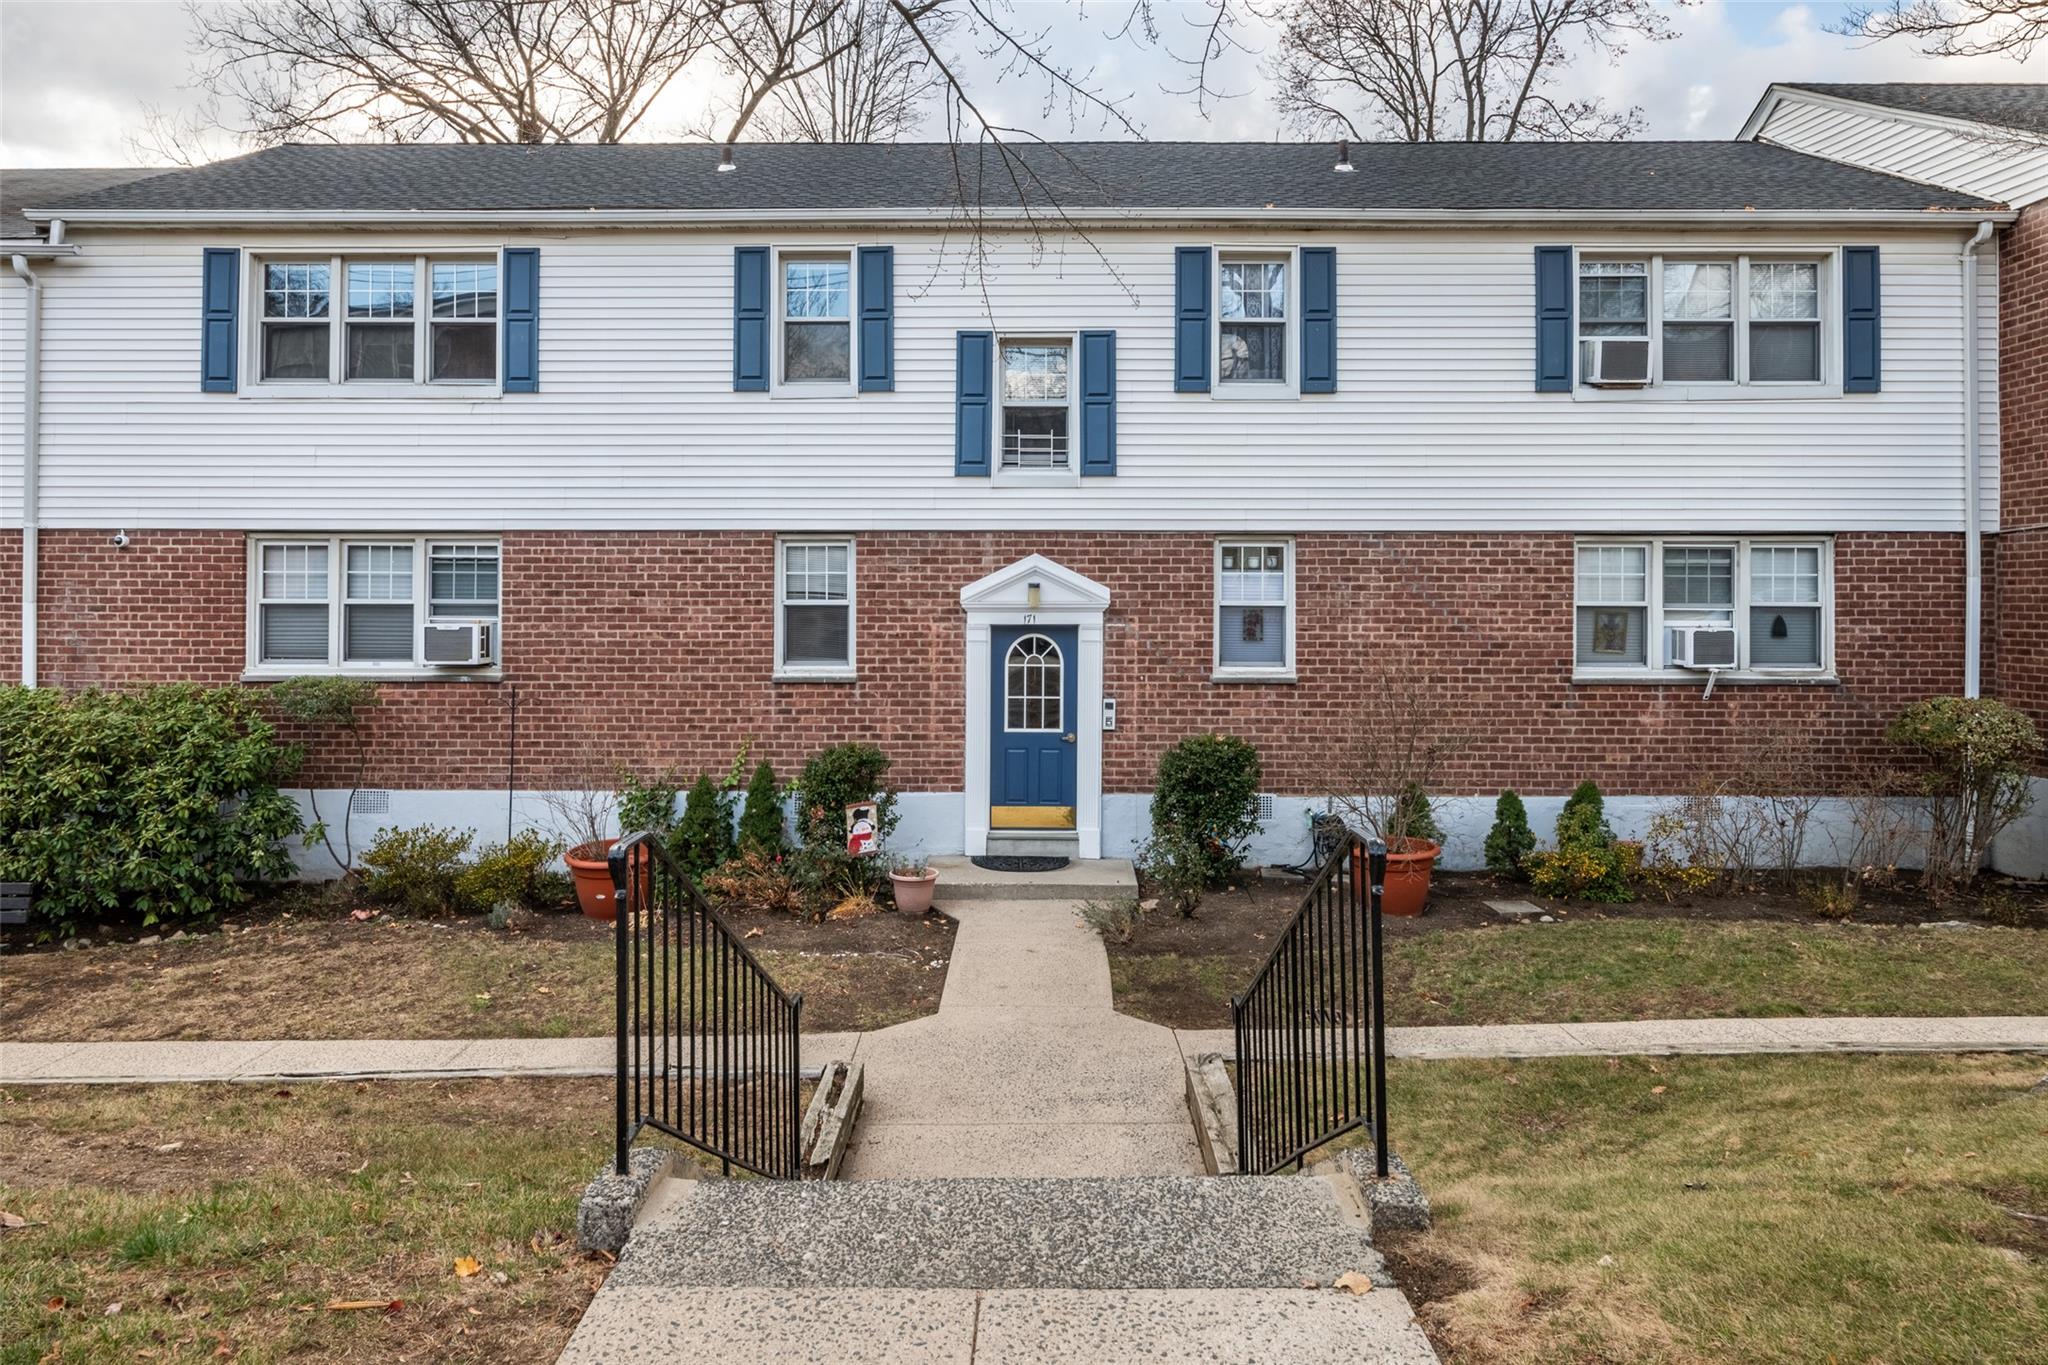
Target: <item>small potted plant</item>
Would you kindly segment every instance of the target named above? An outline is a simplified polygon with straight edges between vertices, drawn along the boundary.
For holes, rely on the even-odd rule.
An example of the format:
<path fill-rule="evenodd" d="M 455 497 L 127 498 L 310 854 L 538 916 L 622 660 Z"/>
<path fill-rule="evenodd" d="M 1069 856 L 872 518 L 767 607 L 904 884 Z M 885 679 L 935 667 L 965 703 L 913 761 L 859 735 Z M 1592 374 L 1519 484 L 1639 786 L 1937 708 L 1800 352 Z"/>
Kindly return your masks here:
<path fill-rule="evenodd" d="M 1444 763 L 1470 742 L 1452 731 L 1426 667 L 1395 664 L 1370 679 L 1350 756 L 1331 784 L 1333 805 L 1346 813 L 1347 823 L 1379 840 L 1388 851 L 1381 909 L 1388 915 L 1421 915 L 1427 901 L 1434 864 L 1442 851 L 1443 835 L 1435 819 L 1427 793 Z M 1353 864 L 1354 885 L 1361 898 L 1367 891 L 1365 866 Z"/>
<path fill-rule="evenodd" d="M 587 916 L 606 921 L 615 920 L 617 899 L 607 860 L 610 849 L 618 840 L 609 833 L 617 803 L 613 793 L 599 789 L 547 794 L 543 799 L 551 812 L 556 833 L 566 847 L 562 858 L 571 875 L 579 905 Z"/>
<path fill-rule="evenodd" d="M 890 873 L 895 903 L 900 911 L 917 915 L 927 914 L 932 907 L 938 874 L 931 870 L 927 858 L 898 858 L 892 862 Z"/>

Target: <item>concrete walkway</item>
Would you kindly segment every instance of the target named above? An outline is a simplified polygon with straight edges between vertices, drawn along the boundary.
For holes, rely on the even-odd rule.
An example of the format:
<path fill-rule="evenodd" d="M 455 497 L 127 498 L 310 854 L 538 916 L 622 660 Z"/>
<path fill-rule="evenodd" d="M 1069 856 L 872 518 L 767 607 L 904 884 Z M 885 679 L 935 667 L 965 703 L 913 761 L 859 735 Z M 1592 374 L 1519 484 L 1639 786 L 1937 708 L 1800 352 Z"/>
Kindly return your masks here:
<path fill-rule="evenodd" d="M 609 1038 L 511 1040 L 371 1040 L 59 1043 L 0 1042 L 0 1084 L 114 1083 L 607 1076 L 613 1072 L 613 1044 Z M 1844 1052 L 2048 1052 L 2048 1016 L 1983 1016 L 1979 1017 L 1868 1017 L 1642 1021 L 1389 1029 L 1389 1055 L 1427 1060 L 1577 1056 L 1786 1054 Z M 803 1049 L 805 1064 L 877 1055 L 868 1049 L 884 1034 L 806 1034 Z M 1229 1030 L 1171 1030 L 1179 1053 L 1230 1052 Z M 871 1102 L 861 1124 L 867 1127 L 875 1112 Z M 1138 1022 L 1114 1015 L 1115 1027 Z"/>
<path fill-rule="evenodd" d="M 938 1014 L 861 1036 L 855 1056 L 865 1070 L 865 1104 L 842 1170 L 847 1179 L 991 1176 L 1126 1176 L 1200 1173 L 1200 1157 L 1185 1108 L 1182 1053 L 1172 1030 L 1114 1013 L 1107 957 L 1098 938 L 1079 921 L 1070 901 L 974 901 L 944 906 L 959 924 Z"/>

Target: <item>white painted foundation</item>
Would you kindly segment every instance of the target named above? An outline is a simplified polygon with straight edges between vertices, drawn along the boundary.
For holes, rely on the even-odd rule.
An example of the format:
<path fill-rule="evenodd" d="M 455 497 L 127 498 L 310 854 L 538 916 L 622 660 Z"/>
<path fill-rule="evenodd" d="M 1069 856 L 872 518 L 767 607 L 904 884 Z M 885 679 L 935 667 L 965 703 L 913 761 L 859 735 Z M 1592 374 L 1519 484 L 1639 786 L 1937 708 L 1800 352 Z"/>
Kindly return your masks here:
<path fill-rule="evenodd" d="M 2048 879 L 2048 778 L 2031 778 L 2032 805 L 2024 816 L 2000 835 L 1993 847 L 1992 864 L 1999 871 L 2017 877 L 2032 879 Z"/>
<path fill-rule="evenodd" d="M 540 792 L 516 792 L 509 803 L 503 790 L 390 790 L 383 814 L 357 814 L 350 823 L 358 858 L 381 828 L 432 824 L 474 831 L 480 844 L 504 839 L 509 828 L 550 830 L 553 815 Z M 900 822 L 890 848 L 898 853 L 927 856 L 963 853 L 967 839 L 965 798 L 960 792 L 913 792 L 899 794 Z M 1251 843 L 1247 860 L 1254 864 L 1296 864 L 1310 856 L 1309 818 L 1328 806 L 1323 798 L 1273 797 L 1274 813 Z M 1475 870 L 1484 866 L 1483 845 L 1494 816 L 1494 797 L 1439 797 L 1434 806 L 1447 837 L 1442 866 L 1449 870 Z M 1998 841 L 1993 865 L 2017 876 L 2048 876 L 2048 780 L 2035 779 L 2036 803 L 2029 816 Z M 1145 794 L 1105 794 L 1102 804 L 1102 857 L 1134 857 L 1150 833 L 1150 796 Z M 1851 803 L 1829 798 L 1814 811 L 1807 836 L 1804 861 L 1811 866 L 1839 866 L 1849 845 Z M 1606 796 L 1606 815 L 1618 836 L 1639 839 L 1672 796 Z M 1561 795 L 1524 797 L 1531 828 L 1546 845 L 1564 800 Z M 323 879 L 338 875 L 338 867 L 318 843 L 292 849 L 304 878 Z M 320 790 L 319 810 L 336 829 L 349 800 L 346 790 Z M 292 793 L 310 822 L 310 807 L 304 791 Z"/>

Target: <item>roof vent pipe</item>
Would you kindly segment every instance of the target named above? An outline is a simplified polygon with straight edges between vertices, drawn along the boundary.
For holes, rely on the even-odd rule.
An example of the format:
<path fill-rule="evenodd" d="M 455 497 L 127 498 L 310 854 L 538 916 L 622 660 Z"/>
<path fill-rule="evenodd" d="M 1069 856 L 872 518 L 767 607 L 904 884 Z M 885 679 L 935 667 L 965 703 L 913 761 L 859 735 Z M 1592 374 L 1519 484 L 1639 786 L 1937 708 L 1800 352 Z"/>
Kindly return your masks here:
<path fill-rule="evenodd" d="M 1337 159 L 1333 169 L 1336 173 L 1354 173 L 1356 169 L 1351 162 L 1348 139 L 1338 141 L 1337 148 Z"/>
<path fill-rule="evenodd" d="M 716 170 L 720 173 L 729 173 L 736 170 L 732 145 L 729 143 L 722 146 L 720 160 Z"/>

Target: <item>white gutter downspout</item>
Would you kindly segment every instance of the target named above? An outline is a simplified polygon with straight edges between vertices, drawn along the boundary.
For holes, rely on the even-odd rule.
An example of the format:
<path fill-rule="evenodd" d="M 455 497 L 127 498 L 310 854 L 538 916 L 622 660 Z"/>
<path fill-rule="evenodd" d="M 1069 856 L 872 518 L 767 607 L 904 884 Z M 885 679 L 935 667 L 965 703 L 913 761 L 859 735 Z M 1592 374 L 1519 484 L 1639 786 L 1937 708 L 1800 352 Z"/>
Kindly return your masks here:
<path fill-rule="evenodd" d="M 1966 558 L 1965 643 L 1963 694 L 1967 699 L 1981 696 L 1982 618 L 1982 571 L 1980 353 L 1978 310 L 1978 251 L 1993 236 L 1994 224 L 1988 220 L 1980 223 L 1973 237 L 1964 245 L 1960 259 L 1963 291 L 1966 371 L 1964 397 L 1964 477 Z"/>
<path fill-rule="evenodd" d="M 32 689 L 37 683 L 37 630 L 39 483 L 41 280 L 28 266 L 26 255 L 13 254 L 11 267 L 27 288 L 24 342 L 22 464 L 22 508 L 21 685 Z M 53 223 L 52 241 L 59 236 Z"/>

